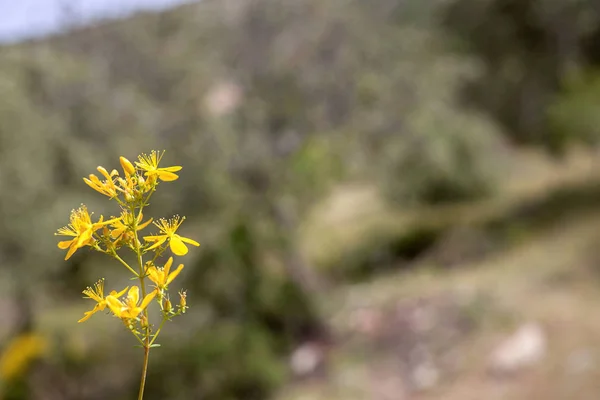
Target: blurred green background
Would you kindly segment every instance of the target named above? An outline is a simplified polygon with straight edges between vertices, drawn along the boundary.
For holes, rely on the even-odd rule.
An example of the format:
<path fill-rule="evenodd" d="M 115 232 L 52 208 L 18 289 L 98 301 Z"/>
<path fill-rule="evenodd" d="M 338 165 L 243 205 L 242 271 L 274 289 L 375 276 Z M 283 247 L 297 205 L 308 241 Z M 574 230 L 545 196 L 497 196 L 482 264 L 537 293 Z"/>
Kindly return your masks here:
<path fill-rule="evenodd" d="M 159 12 L 148 12 L 0 46 L 0 393 L 4 400 L 134 399 L 142 357 L 124 328 L 109 316 L 97 315 L 84 325 L 76 323 L 88 306 L 80 291 L 102 276 L 115 287 L 128 282 L 117 265 L 102 255 L 80 250 L 66 263 L 53 233 L 68 222 L 69 211 L 84 202 L 96 215 L 117 213 L 116 207 L 81 181 L 99 165 L 116 169 L 119 154 L 134 160 L 139 153 L 165 149 L 164 165 L 183 165 L 179 181 L 161 185 L 147 214 L 151 216 L 187 215 L 182 233 L 202 243 L 188 254 L 179 284 L 188 289 L 189 313 L 171 322 L 151 356 L 146 399 L 252 400 L 361 399 L 597 399 L 600 388 L 600 158 L 600 7 L 591 0 L 205 0 Z"/>

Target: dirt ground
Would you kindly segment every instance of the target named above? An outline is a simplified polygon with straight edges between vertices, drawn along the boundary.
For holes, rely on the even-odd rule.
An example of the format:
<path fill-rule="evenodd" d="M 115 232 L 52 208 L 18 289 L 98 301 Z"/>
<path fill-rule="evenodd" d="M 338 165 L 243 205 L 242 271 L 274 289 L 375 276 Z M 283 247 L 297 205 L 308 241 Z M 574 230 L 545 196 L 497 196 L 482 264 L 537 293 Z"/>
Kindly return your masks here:
<path fill-rule="evenodd" d="M 425 400 L 514 399 L 598 399 L 600 390 L 600 215 L 556 226 L 553 230 L 484 261 L 445 271 L 425 267 L 418 270 L 381 277 L 371 282 L 341 289 L 329 307 L 337 338 L 336 343 L 320 352 L 326 359 L 324 369 L 284 389 L 278 400 L 343 399 L 414 399 Z M 535 360 L 500 374 L 493 371 L 492 352 L 526 322 L 540 327 L 545 344 Z"/>
<path fill-rule="evenodd" d="M 350 400 L 354 399 L 399 400 L 560 399 L 600 399 L 600 212 L 594 212 L 560 220 L 542 231 L 515 241 L 507 248 L 454 268 L 442 268 L 427 260 L 416 268 L 377 277 L 370 282 L 345 286 L 328 295 L 326 307 L 335 333 L 335 342 L 329 345 L 308 345 L 296 352 L 299 360 L 301 350 L 313 357 L 312 369 L 281 390 L 276 400 Z M 575 162 L 551 169 L 541 163 L 522 173 L 519 181 L 510 182 L 509 189 L 516 192 L 538 191 L 558 180 L 585 179 L 588 174 L 597 175 L 597 161 L 575 156 Z M 510 347 L 507 342 L 514 342 L 516 333 L 533 327 L 534 333 L 519 346 Z M 499 368 L 497 358 L 503 356 L 506 366 Z M 298 372 L 298 367 L 292 358 L 291 369 Z"/>

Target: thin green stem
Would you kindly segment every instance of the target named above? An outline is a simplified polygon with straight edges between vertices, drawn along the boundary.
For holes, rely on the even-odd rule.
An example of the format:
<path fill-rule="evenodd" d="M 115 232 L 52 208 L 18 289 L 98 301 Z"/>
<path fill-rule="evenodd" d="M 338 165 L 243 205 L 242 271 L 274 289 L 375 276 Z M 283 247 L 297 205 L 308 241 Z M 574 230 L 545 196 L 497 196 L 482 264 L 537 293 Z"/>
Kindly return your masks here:
<path fill-rule="evenodd" d="M 139 277 L 139 274 L 126 262 L 115 252 L 113 252 L 112 255 L 122 264 L 137 277 Z"/>
<path fill-rule="evenodd" d="M 163 319 L 157 330 L 153 336 L 153 337 L 150 343 L 150 347 L 154 343 L 166 321 L 167 321 L 167 319 L 163 317 Z"/>
<path fill-rule="evenodd" d="M 144 350 L 144 359 L 142 373 L 140 385 L 140 388 L 138 396 L 138 400 L 143 400 L 144 391 L 147 372 L 149 356 L 150 347 L 145 345 Z"/>
<path fill-rule="evenodd" d="M 135 332 L 134 334 L 135 338 L 139 341 L 143 348 L 144 344 L 145 345 L 142 339 L 140 339 L 138 335 Z"/>
<path fill-rule="evenodd" d="M 143 400 L 144 391 L 149 359 L 150 343 L 150 331 L 148 317 L 148 313 L 147 308 L 142 311 L 146 322 L 145 331 L 145 336 L 143 345 L 144 349 L 144 357 L 142 373 L 138 398 L 138 400 Z M 142 299 L 146 297 L 145 275 L 142 252 L 141 251 L 141 247 L 137 232 L 138 222 L 138 217 L 133 218 L 133 223 L 134 243 L 138 261 L 139 271 L 138 277 L 139 277 L 142 295 Z M 139 213 L 141 214 L 143 207 L 143 203 L 140 207 Z M 132 207 L 132 215 L 135 215 L 135 208 Z"/>

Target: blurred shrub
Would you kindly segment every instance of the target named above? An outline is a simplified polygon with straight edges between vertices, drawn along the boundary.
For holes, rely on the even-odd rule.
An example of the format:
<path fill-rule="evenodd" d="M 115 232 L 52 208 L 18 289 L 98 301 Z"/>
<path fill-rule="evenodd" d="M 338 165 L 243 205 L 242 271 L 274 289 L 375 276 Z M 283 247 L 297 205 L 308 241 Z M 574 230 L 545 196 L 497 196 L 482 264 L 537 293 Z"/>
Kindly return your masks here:
<path fill-rule="evenodd" d="M 410 137 L 388 149 L 388 155 L 385 159 L 385 171 L 382 187 L 384 192 L 389 199 L 402 205 L 435 204 L 476 199 L 488 194 L 495 188 L 496 178 L 494 167 L 499 164 L 499 159 L 494 160 L 493 152 L 494 138 L 489 136 L 490 126 L 477 119 L 453 109 L 441 109 L 436 113 L 409 116 L 407 129 L 411 131 Z"/>
<path fill-rule="evenodd" d="M 600 137 L 600 115 L 598 111 L 600 104 L 600 72 L 593 72 L 566 80 L 566 87 L 557 95 L 555 101 L 548 107 L 548 117 L 550 126 L 549 139 L 553 142 L 552 147 L 563 151 L 568 145 L 578 141 L 591 145 L 597 144 Z"/>
<path fill-rule="evenodd" d="M 280 358 L 274 353 L 271 345 L 272 335 L 259 326 L 241 325 L 234 321 L 220 321 L 216 324 L 193 336 L 192 340 L 177 349 L 172 348 L 177 345 L 174 341 L 167 344 L 174 350 L 159 356 L 160 362 L 154 370 L 150 372 L 148 379 L 148 399 L 158 399 L 168 398 L 174 400 L 181 399 L 200 398 L 208 400 L 263 399 L 285 379 L 285 369 Z"/>
<path fill-rule="evenodd" d="M 513 143 L 540 146 L 555 154 L 562 153 L 566 144 L 575 141 L 587 141 L 589 135 L 578 131 L 557 133 L 550 125 L 557 123 L 548 119 L 548 108 L 562 89 L 562 83 L 575 71 L 600 64 L 600 11 L 595 0 L 453 0 L 446 3 L 442 13 L 445 27 L 459 42 L 457 47 L 481 62 L 482 69 L 478 75 L 471 77 L 463 82 L 462 96 L 465 103 L 485 112 L 505 128 L 504 132 Z"/>
<path fill-rule="evenodd" d="M 431 61 L 412 76 L 412 93 L 419 101 L 404 107 L 402 124 L 396 134 L 389 139 L 381 152 L 378 174 L 383 192 L 387 198 L 400 205 L 435 204 L 475 199 L 490 193 L 495 187 L 498 169 L 506 160 L 506 148 L 500 139 L 501 131 L 492 123 L 476 113 L 463 110 L 456 105 L 456 94 L 461 77 L 472 75 L 475 70 L 473 64 L 441 52 L 435 56 L 431 56 Z M 427 41 L 436 44 L 435 40 L 431 39 Z"/>

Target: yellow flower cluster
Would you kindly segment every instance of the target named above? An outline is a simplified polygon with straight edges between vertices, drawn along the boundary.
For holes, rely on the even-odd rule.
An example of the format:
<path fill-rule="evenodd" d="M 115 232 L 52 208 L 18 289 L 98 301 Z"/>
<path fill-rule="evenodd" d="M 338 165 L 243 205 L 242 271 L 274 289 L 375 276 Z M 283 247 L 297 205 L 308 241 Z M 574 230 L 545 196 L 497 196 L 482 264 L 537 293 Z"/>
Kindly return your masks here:
<path fill-rule="evenodd" d="M 144 371 L 140 388 L 140 399 L 142 398 L 149 350 L 156 345 L 155 341 L 165 322 L 178 315 L 185 313 L 187 307 L 187 296 L 184 290 L 179 292 L 180 301 L 178 307 L 173 307 L 168 294 L 168 287 L 184 268 L 182 263 L 172 272 L 173 257 L 169 257 L 162 265 L 158 260 L 169 249 L 176 257 L 188 254 L 188 245 L 199 246 L 198 242 L 176 233 L 186 217 L 175 216 L 169 219 L 161 218 L 154 222 L 152 218 L 144 221 L 143 210 L 161 182 L 176 181 L 182 166 L 158 167 L 164 153 L 153 151 L 148 155 L 142 154 L 134 164 L 124 157 L 120 157 L 120 164 L 123 171 L 122 175 L 115 169 L 109 171 L 101 166 L 96 169 L 102 177 L 91 174 L 83 180 L 91 188 L 117 202 L 120 207 L 120 215 L 106 220 L 101 215 L 95 223 L 85 205 L 71 212 L 69 224 L 55 234 L 70 237 L 58 243 L 59 249 L 67 250 L 66 261 L 79 249 L 87 247 L 110 256 L 124 266 L 139 282 L 139 286 L 135 285 L 105 295 L 103 278 L 83 291 L 84 296 L 94 301 L 96 305 L 77 322 L 83 322 L 99 311 L 107 310 L 114 316 L 121 319 L 145 350 Z M 147 308 L 155 298 L 161 311 L 162 320 L 156 328 L 149 320 Z M 159 229 L 157 233 L 140 237 L 139 233 L 153 223 Z M 125 248 L 134 254 L 135 264 L 127 263 L 120 253 Z M 152 290 L 146 289 L 146 278 L 153 283 Z M 144 263 L 144 257 L 149 253 L 153 254 Z"/>

